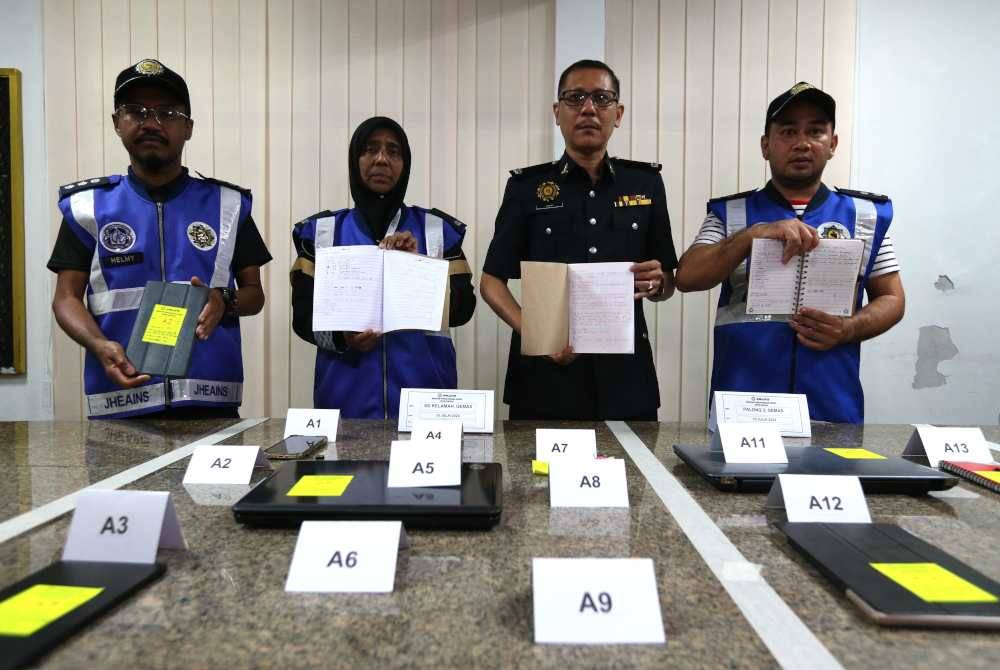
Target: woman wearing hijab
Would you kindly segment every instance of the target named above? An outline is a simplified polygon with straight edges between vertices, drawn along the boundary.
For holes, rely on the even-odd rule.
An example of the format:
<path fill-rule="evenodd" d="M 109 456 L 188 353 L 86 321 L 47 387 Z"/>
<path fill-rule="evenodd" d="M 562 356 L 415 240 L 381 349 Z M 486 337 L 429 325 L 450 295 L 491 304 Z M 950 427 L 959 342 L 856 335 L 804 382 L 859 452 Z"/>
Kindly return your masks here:
<path fill-rule="evenodd" d="M 315 247 L 320 246 L 375 245 L 388 249 L 397 249 L 450 260 L 449 326 L 456 327 L 468 322 L 476 308 L 470 269 L 461 248 L 466 226 L 451 216 L 436 210 L 403 204 L 411 166 L 410 147 L 404 130 L 394 121 L 385 117 L 373 117 L 363 122 L 353 133 L 349 149 L 349 180 L 355 208 L 318 213 L 293 226 L 293 240 L 299 256 L 291 269 L 293 328 L 299 337 L 317 346 L 314 393 L 314 407 L 340 409 L 344 418 L 397 418 L 400 388 L 457 388 L 456 354 L 447 330 L 438 333 L 403 331 L 384 334 L 373 332 L 314 332 L 312 323 Z"/>

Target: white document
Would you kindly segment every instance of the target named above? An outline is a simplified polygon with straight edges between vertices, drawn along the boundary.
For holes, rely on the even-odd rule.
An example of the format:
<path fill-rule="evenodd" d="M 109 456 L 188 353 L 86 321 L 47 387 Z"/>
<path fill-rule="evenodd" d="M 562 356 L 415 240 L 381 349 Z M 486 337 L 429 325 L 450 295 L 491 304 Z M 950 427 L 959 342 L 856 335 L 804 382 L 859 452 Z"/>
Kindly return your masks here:
<path fill-rule="evenodd" d="M 457 486 L 461 484 L 461 442 L 440 444 L 418 440 L 402 441 L 393 440 L 391 444 L 387 483 L 387 488 Z"/>
<path fill-rule="evenodd" d="M 287 412 L 283 438 L 295 435 L 304 436 L 325 436 L 331 445 L 335 442 L 339 421 L 339 409 L 289 408 Z"/>
<path fill-rule="evenodd" d="M 993 455 L 987 444 L 981 429 L 977 427 L 942 427 L 916 423 L 915 430 L 903 451 L 903 456 L 912 456 L 925 457 L 931 467 L 938 467 L 941 460 L 963 461 L 978 463 L 994 463 Z"/>
<path fill-rule="evenodd" d="M 608 263 L 578 263 L 569 265 L 569 343 L 575 353 L 634 353 L 634 274 L 628 270 L 632 263 L 624 262 Z"/>
<path fill-rule="evenodd" d="M 86 489 L 78 495 L 62 558 L 66 561 L 83 561 L 151 564 L 155 562 L 158 548 L 183 549 L 187 546 L 182 534 L 178 517 L 169 492 L 104 490 Z"/>
<path fill-rule="evenodd" d="M 589 461 L 570 459 L 558 459 L 551 462 L 549 470 L 550 507 L 629 507 L 628 494 L 624 460 L 620 459 L 597 459 Z"/>
<path fill-rule="evenodd" d="M 456 445 L 461 450 L 463 439 L 462 422 L 457 420 L 419 419 L 414 422 L 410 437 L 411 441 L 427 443 L 429 445 Z"/>
<path fill-rule="evenodd" d="M 534 636 L 536 643 L 575 644 L 666 643 L 657 584 L 652 560 L 647 558 L 534 558 L 532 564 Z"/>
<path fill-rule="evenodd" d="M 183 484 L 248 484 L 255 467 L 269 467 L 269 463 L 259 446 L 239 445 L 197 445 L 192 455 L 183 479 Z"/>
<path fill-rule="evenodd" d="M 772 487 L 767 499 L 768 507 L 784 507 L 788 522 L 859 523 L 871 523 L 870 513 L 858 476 L 779 474 Z"/>
<path fill-rule="evenodd" d="M 726 463 L 788 463 L 787 456 L 781 435 L 776 427 L 764 425 L 744 423 L 732 424 L 720 423 L 714 439 L 714 445 L 719 445 L 724 453 Z"/>
<path fill-rule="evenodd" d="M 370 329 L 383 333 L 401 330 L 422 330 L 437 331 L 441 329 L 448 286 L 448 261 L 395 250 L 383 250 L 371 245 L 322 247 L 316 251 L 313 311 L 313 328 L 317 331 L 350 331 L 359 332 Z"/>
<path fill-rule="evenodd" d="M 840 240 L 823 239 L 816 248 L 802 256 L 795 256 L 786 264 L 781 262 L 784 244 L 781 240 L 755 239 L 752 244 L 747 305 L 747 314 L 795 314 L 803 307 L 814 308 L 833 315 L 850 316 L 854 309 L 857 283 L 865 242 L 856 239 Z"/>
<path fill-rule="evenodd" d="M 718 423 L 753 423 L 776 426 L 783 437 L 811 437 L 811 427 L 807 397 L 803 394 L 755 393 L 722 391 L 714 392 L 709 421 L 709 430 L 715 431 Z"/>
<path fill-rule="evenodd" d="M 302 521 L 285 586 L 287 592 L 327 592 L 384 593 L 393 591 L 398 552 L 404 537 L 401 521 Z"/>
<path fill-rule="evenodd" d="M 398 431 L 403 432 L 410 432 L 414 421 L 419 419 L 436 420 L 461 420 L 464 433 L 492 433 L 494 422 L 494 390 L 478 390 L 422 389 L 403 388 L 400 395 Z"/>
<path fill-rule="evenodd" d="M 557 459 L 570 459 L 592 461 L 597 458 L 596 439 L 596 432 L 592 429 L 536 429 L 536 453 L 535 460 L 550 462 Z"/>

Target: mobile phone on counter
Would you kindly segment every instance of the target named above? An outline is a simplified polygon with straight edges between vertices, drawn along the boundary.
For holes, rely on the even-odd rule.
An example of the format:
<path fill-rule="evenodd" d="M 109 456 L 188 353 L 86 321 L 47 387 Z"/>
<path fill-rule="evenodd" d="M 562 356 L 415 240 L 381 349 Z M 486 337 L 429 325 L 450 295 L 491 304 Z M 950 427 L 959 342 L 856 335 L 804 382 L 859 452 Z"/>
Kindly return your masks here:
<path fill-rule="evenodd" d="M 291 460 L 308 458 L 320 449 L 326 446 L 328 441 L 325 436 L 309 436 L 293 435 L 285 438 L 266 449 L 265 454 L 269 459 L 284 460 Z"/>

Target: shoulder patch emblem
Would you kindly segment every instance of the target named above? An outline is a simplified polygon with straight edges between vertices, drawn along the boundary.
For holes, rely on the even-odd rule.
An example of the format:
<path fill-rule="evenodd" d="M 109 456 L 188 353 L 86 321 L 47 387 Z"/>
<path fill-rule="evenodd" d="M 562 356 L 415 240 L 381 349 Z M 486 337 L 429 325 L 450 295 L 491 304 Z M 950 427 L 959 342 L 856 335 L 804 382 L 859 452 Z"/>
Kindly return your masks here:
<path fill-rule="evenodd" d="M 187 231 L 187 236 L 194 247 L 200 250 L 205 251 L 211 250 L 216 246 L 217 240 L 217 236 L 214 230 L 205 223 L 196 221 L 189 224 Z"/>
<path fill-rule="evenodd" d="M 536 196 L 539 201 L 547 204 L 552 202 L 559 196 L 560 190 L 558 185 L 556 182 L 549 180 L 540 183 L 536 190 Z"/>
<path fill-rule="evenodd" d="M 128 251 L 133 247 L 136 241 L 136 235 L 133 229 L 127 224 L 123 222 L 111 222 L 102 227 L 99 234 L 100 244 L 108 251 L 114 253 L 122 253 Z"/>
<path fill-rule="evenodd" d="M 817 227 L 817 233 L 821 239 L 851 239 L 852 235 L 842 223 L 832 221 L 823 223 Z"/>
<path fill-rule="evenodd" d="M 886 195 L 879 194 L 863 191 L 836 187 L 837 192 L 844 195 L 866 199 L 879 204 L 889 202 L 890 198 Z"/>

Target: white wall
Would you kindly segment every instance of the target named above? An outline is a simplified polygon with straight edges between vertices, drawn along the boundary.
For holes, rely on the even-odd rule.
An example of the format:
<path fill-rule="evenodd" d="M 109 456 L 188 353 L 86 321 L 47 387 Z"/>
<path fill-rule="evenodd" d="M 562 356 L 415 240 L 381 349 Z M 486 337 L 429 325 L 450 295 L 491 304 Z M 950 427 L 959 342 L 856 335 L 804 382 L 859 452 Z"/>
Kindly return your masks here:
<path fill-rule="evenodd" d="M 22 72 L 22 108 L 23 116 L 25 240 L 26 279 L 27 375 L 13 378 L 0 377 L 0 420 L 29 419 L 51 419 L 53 413 L 51 393 L 52 370 L 50 312 L 52 283 L 50 273 L 43 268 L 51 248 L 48 220 L 48 200 L 50 196 L 46 175 L 45 132 L 43 97 L 43 50 L 41 5 L 36 1 L 0 0 L 0 67 L 16 68 Z"/>
<path fill-rule="evenodd" d="M 1000 350 L 996 344 L 1000 325 L 997 290 L 1000 279 L 1000 227 L 996 222 L 996 204 L 1000 198 L 996 159 L 1000 143 L 1000 89 L 996 85 L 1000 59 L 994 28 L 1000 25 L 1000 4 L 992 0 L 860 0 L 859 9 L 854 183 L 860 189 L 890 194 L 895 212 L 892 230 L 907 295 L 906 317 L 892 331 L 863 346 L 862 377 L 866 393 L 866 421 L 996 424 L 1000 410 Z"/>

